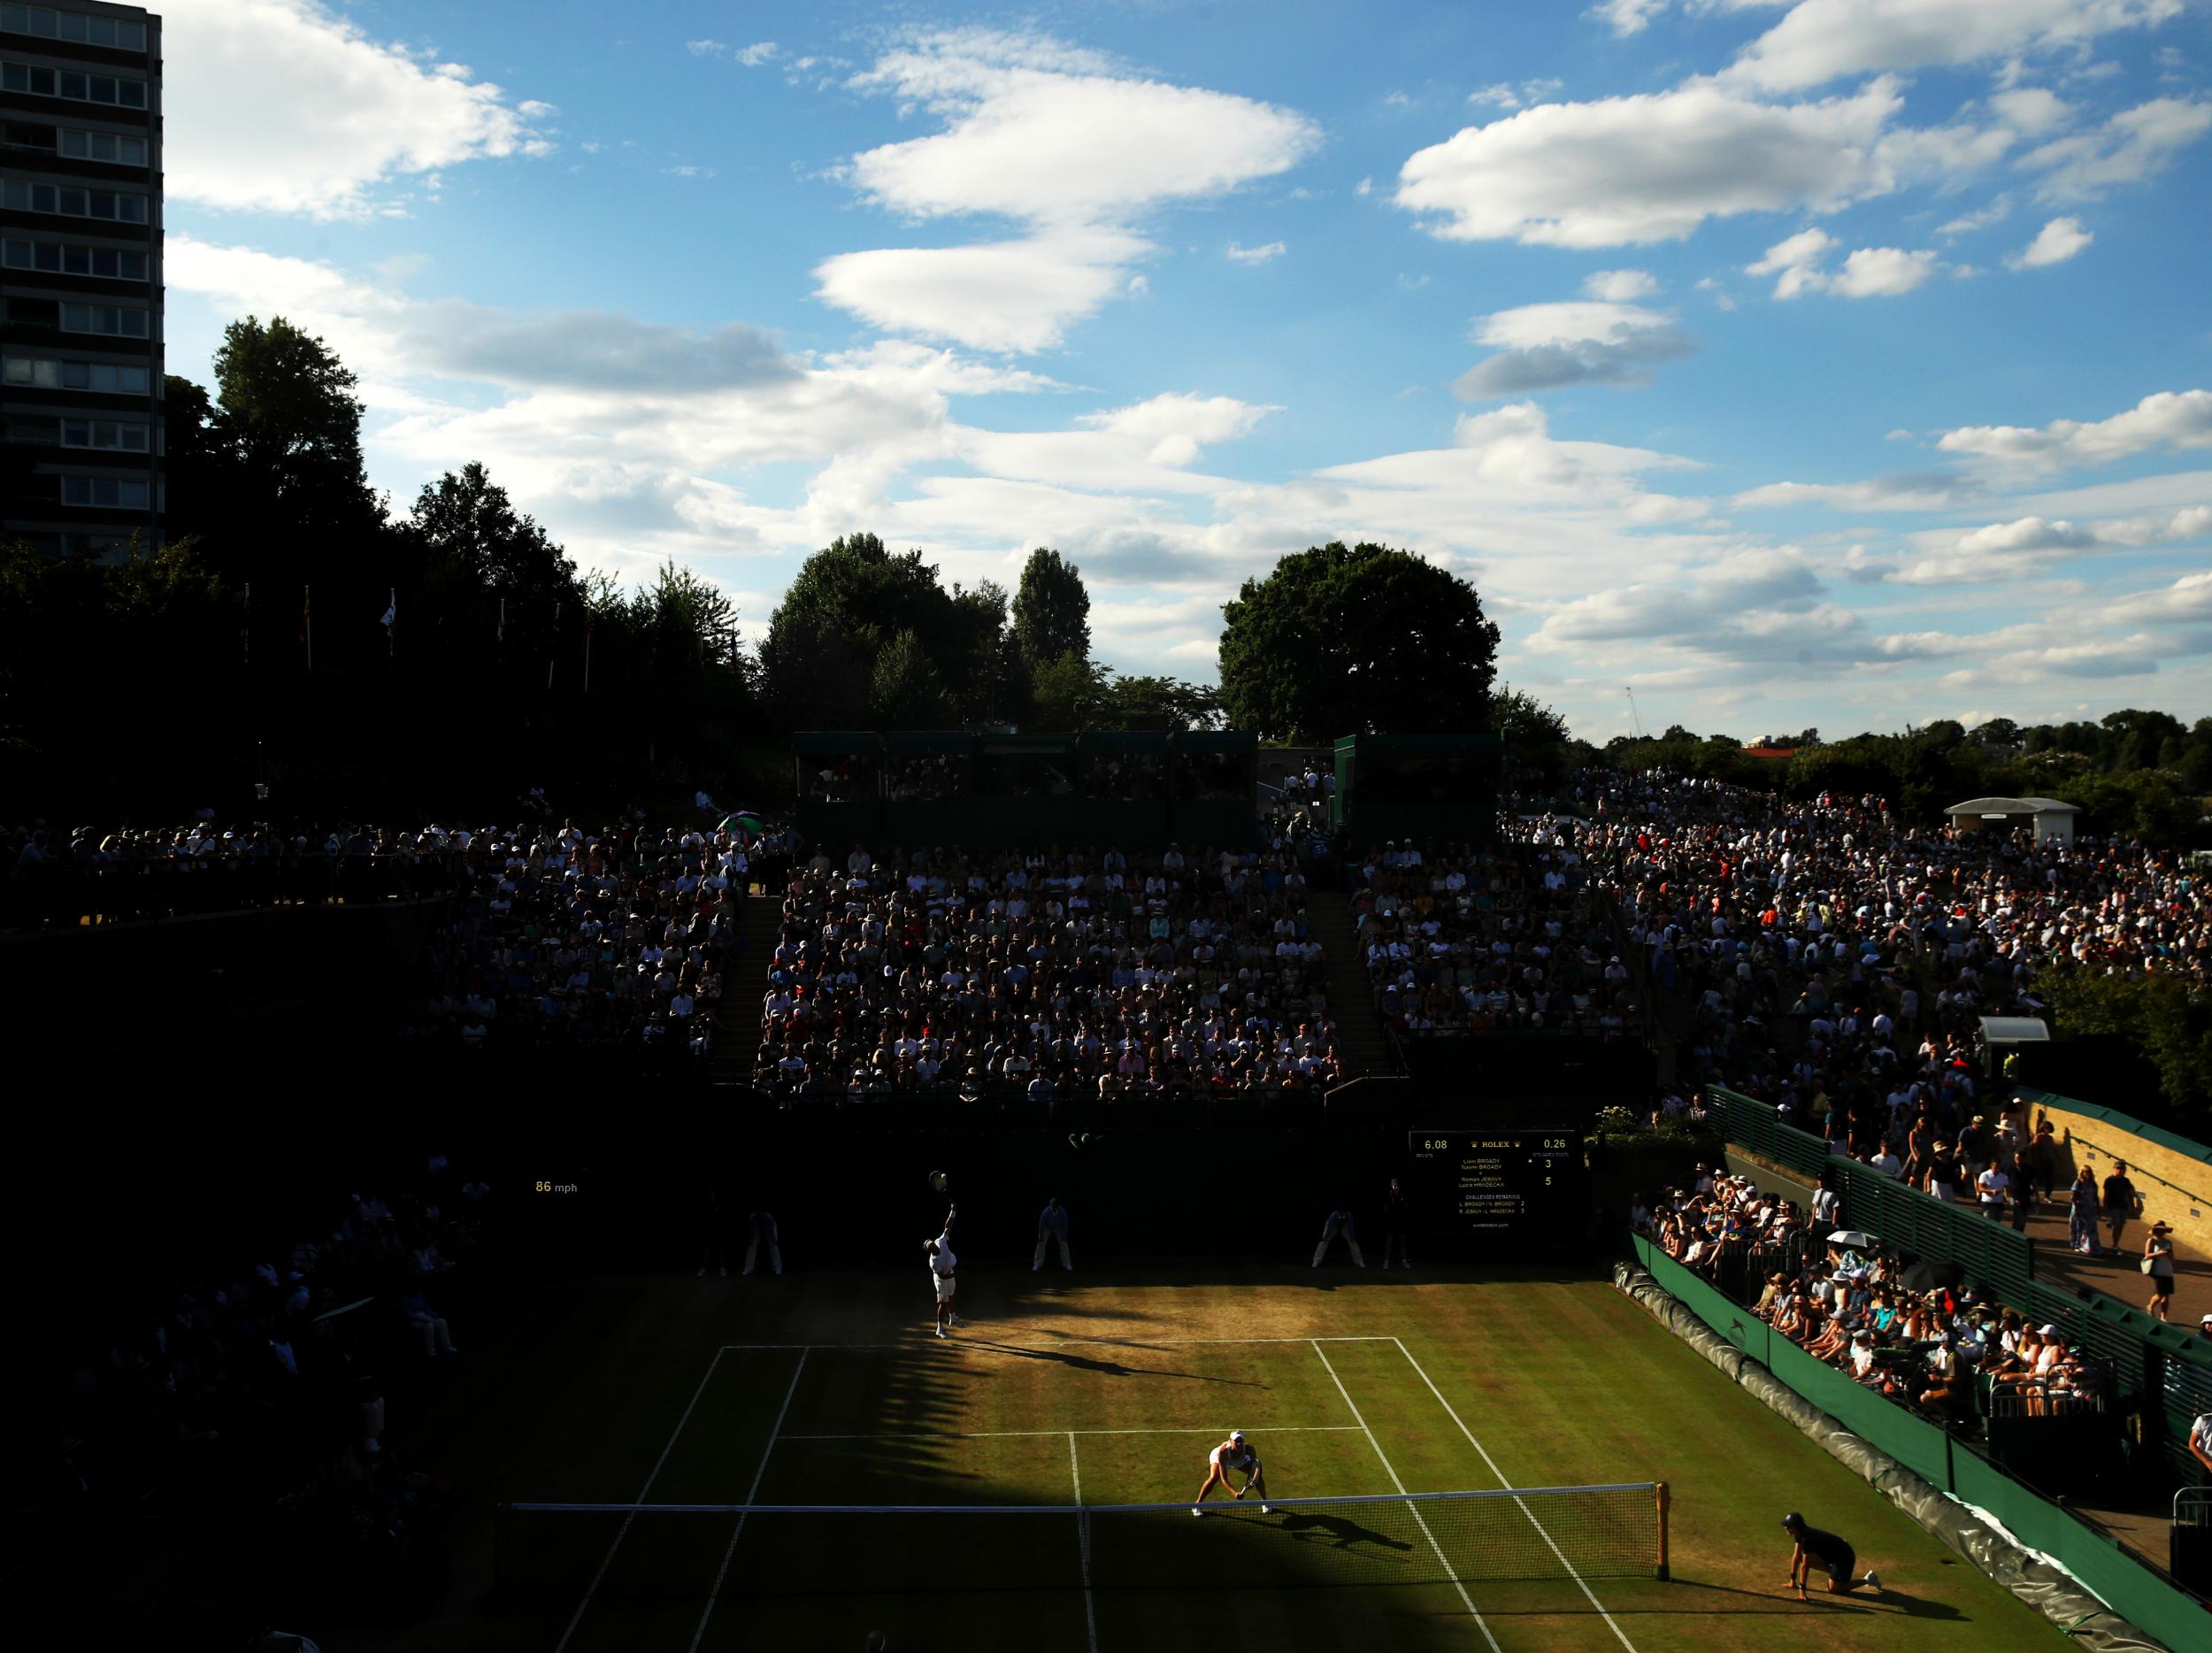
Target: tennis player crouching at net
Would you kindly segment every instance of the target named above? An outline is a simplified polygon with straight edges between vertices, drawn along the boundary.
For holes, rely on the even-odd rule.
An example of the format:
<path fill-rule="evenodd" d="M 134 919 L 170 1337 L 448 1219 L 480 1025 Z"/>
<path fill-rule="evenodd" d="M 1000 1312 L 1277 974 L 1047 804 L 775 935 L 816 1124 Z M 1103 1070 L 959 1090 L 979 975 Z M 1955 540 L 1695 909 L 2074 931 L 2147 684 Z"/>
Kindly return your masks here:
<path fill-rule="evenodd" d="M 1263 1501 L 1268 1495 L 1262 1468 L 1256 1451 L 1240 1430 L 1233 1430 L 1227 1439 L 1210 1450 L 1208 1474 L 1197 1495 L 1191 1511 L 1194 1518 L 1203 1515 L 1200 1506 L 1216 1484 L 1232 1491 L 1233 1498 L 1241 1501 L 1248 1492 L 1257 1490 Z M 1246 1477 L 1243 1489 L 1231 1488 L 1226 1473 L 1231 1470 L 1239 1471 Z M 1263 1501 L 1261 1514 L 1271 1513 L 1271 1506 Z"/>

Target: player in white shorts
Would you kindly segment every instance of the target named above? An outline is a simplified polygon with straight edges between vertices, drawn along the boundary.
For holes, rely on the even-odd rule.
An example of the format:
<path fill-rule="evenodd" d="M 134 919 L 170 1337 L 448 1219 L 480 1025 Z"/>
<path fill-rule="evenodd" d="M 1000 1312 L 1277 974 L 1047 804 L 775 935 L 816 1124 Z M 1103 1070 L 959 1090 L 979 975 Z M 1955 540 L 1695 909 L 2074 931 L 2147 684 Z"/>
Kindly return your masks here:
<path fill-rule="evenodd" d="M 932 1276 L 936 1304 L 936 1338 L 948 1338 L 949 1326 L 964 1326 L 967 1324 L 956 1314 L 956 1257 L 949 1243 L 949 1234 L 956 1214 L 956 1203 L 949 1209 L 942 1233 L 935 1239 L 923 1242 Z"/>
<path fill-rule="evenodd" d="M 1203 1513 L 1200 1506 L 1216 1483 L 1232 1491 L 1233 1498 L 1241 1501 L 1248 1492 L 1257 1490 L 1263 1500 L 1268 1496 L 1257 1453 L 1240 1430 L 1233 1430 L 1227 1439 L 1210 1450 L 1208 1474 L 1197 1494 L 1191 1511 L 1195 1518 Z M 1244 1474 L 1245 1485 L 1241 1490 L 1230 1488 L 1226 1472 L 1233 1469 Z M 1262 1514 L 1271 1513 L 1270 1505 L 1263 1502 L 1261 1506 Z"/>

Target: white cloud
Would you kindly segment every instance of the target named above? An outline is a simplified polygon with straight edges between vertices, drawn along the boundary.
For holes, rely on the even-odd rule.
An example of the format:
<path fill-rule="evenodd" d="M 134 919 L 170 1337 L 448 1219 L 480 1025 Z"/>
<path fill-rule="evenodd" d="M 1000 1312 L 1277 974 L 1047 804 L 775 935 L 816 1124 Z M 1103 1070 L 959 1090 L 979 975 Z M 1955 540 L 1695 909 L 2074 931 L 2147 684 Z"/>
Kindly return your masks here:
<path fill-rule="evenodd" d="M 1640 32 L 1647 27 L 1650 18 L 1666 8 L 1670 0 L 1599 0 L 1588 14 L 1607 24 L 1617 37 L 1629 37 Z"/>
<path fill-rule="evenodd" d="M 1581 289 L 1587 297 L 1612 303 L 1627 304 L 1657 292 L 1658 283 L 1647 272 L 1633 269 L 1595 271 L 1583 280 Z"/>
<path fill-rule="evenodd" d="M 1501 353 L 1486 358 L 1456 380 L 1453 389 L 1464 399 L 1515 396 L 1584 383 L 1632 385 L 1647 381 L 1653 365 L 1689 354 L 1694 347 L 1670 314 L 1634 305 L 1592 300 L 1532 304 L 1493 313 L 1479 319 L 1473 334 L 1479 342 L 1499 347 Z"/>
<path fill-rule="evenodd" d="M 2139 181 L 2163 169 L 2177 153 L 2212 129 L 2212 100 L 2162 97 L 2114 114 L 2101 127 L 2050 142 L 2018 158 L 2018 167 L 2045 173 L 2037 191 L 2042 200 L 2067 202 L 2098 198 L 2109 187 Z"/>
<path fill-rule="evenodd" d="M 1808 229 L 1771 246 L 1759 261 L 1745 268 L 1748 275 L 1777 274 L 1773 297 L 1786 300 L 1810 292 L 1824 292 L 1845 297 L 1892 296 L 1911 291 L 1926 281 L 1938 267 L 1933 251 L 1863 247 L 1849 253 L 1839 268 L 1831 272 L 1824 267 L 1828 256 L 1839 244 L 1834 237 L 1816 228 Z"/>
<path fill-rule="evenodd" d="M 776 59 L 780 54 L 777 42 L 763 41 L 749 44 L 735 54 L 736 61 L 747 67 L 761 66 Z"/>
<path fill-rule="evenodd" d="M 858 153 L 846 166 L 847 179 L 873 204 L 920 219 L 996 214 L 1028 226 L 1026 236 L 969 248 L 890 250 L 841 255 L 819 265 L 820 296 L 879 326 L 999 350 L 1039 350 L 1058 342 L 1067 327 L 1126 287 L 1128 266 L 1152 250 L 1132 222 L 1168 202 L 1213 197 L 1294 165 L 1318 146 L 1319 128 L 1299 113 L 1237 96 L 1143 79 L 1102 56 L 1041 36 L 967 29 L 915 35 L 849 82 L 858 90 L 892 94 L 937 119 L 940 131 Z"/>
<path fill-rule="evenodd" d="M 1682 239 L 1710 218 L 1804 208 L 1821 212 L 1895 188 L 1901 166 L 1920 166 L 1924 157 L 1880 152 L 1885 127 L 1902 104 L 1896 87 L 1879 81 L 1849 96 L 1776 106 L 1701 81 L 1663 93 L 1538 106 L 1458 133 L 1411 156 L 1401 169 L 1395 203 L 1421 216 L 1429 233 L 1453 240 L 1515 239 L 1525 242 L 1593 248 Z"/>
<path fill-rule="evenodd" d="M 1041 223 L 1110 223 L 1165 201 L 1211 196 L 1288 169 L 1317 147 L 1319 130 L 1302 115 L 1239 96 L 1172 85 L 1118 73 L 1096 58 L 1033 38 L 958 33 L 931 35 L 887 56 L 854 84 L 918 102 L 945 123 L 941 132 L 862 152 L 850 162 L 851 180 L 871 200 L 919 218 L 992 213 Z"/>
<path fill-rule="evenodd" d="M 949 339 L 979 349 L 1031 353 L 1059 344 L 1068 326 L 1093 313 L 1141 277 L 1129 274 L 1129 265 L 1149 251 L 1148 242 L 1112 229 L 1047 229 L 1025 239 L 939 248 L 881 249 L 837 255 L 815 267 L 820 297 L 884 329 Z"/>
<path fill-rule="evenodd" d="M 1951 539 L 1889 576 L 1900 583 L 1926 585 L 1985 583 L 2024 578 L 2097 546 L 2097 535 L 2070 521 L 2027 517 L 2006 523 L 1987 525 Z"/>
<path fill-rule="evenodd" d="M 731 50 L 726 42 L 710 38 L 702 38 L 686 42 L 686 50 L 691 56 L 712 58 L 727 56 Z"/>
<path fill-rule="evenodd" d="M 1954 218 L 1938 227 L 1934 234 L 1947 239 L 1990 227 L 2008 218 L 2013 204 L 2010 196 L 2000 194 L 1982 207 Z"/>
<path fill-rule="evenodd" d="M 1723 78 L 1768 90 L 1805 89 L 1850 75 L 1975 63 L 2075 48 L 2116 30 L 2155 26 L 2182 11 L 2181 0 L 1802 0 L 1772 27 L 1742 50 Z"/>
<path fill-rule="evenodd" d="M 1228 245 L 1224 255 L 1231 261 L 1248 265 L 1263 263 L 1281 256 L 1286 251 L 1286 244 L 1280 240 L 1252 247 L 1246 247 L 1233 240 Z"/>
<path fill-rule="evenodd" d="M 2090 245 L 2094 234 L 2083 228 L 2078 217 L 2062 217 L 2048 220 L 2030 244 L 2005 260 L 2009 268 L 2018 269 L 2039 267 L 2068 261 Z"/>
<path fill-rule="evenodd" d="M 2044 87 L 2016 87 L 1993 94 L 1988 101 L 2007 126 L 2024 137 L 2033 138 L 2068 124 L 2076 113 L 2074 107 Z"/>
<path fill-rule="evenodd" d="M 1943 432 L 1937 445 L 1942 451 L 1972 456 L 2005 469 L 2039 471 L 2107 464 L 2147 452 L 2212 448 L 2212 390 L 2195 389 L 2147 395 L 2134 407 L 2098 422 L 2057 419 L 2042 427 L 1966 427 Z"/>
<path fill-rule="evenodd" d="M 550 142 L 537 123 L 549 104 L 511 105 L 505 93 L 462 65 L 419 58 L 401 46 L 380 42 L 316 0 L 205 0 L 165 7 L 165 184 L 173 198 L 219 209 L 301 214 L 318 219 L 364 219 L 385 204 L 380 190 L 405 180 L 430 181 L 439 169 L 473 160 L 544 153 Z"/>

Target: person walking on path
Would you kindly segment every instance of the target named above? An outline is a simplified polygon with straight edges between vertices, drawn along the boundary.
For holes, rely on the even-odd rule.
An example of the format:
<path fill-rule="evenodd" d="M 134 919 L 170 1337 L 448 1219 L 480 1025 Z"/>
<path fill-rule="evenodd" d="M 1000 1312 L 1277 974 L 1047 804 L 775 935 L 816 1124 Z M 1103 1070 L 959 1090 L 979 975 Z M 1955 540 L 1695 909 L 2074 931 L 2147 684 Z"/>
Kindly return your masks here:
<path fill-rule="evenodd" d="M 2093 1172 L 2085 1165 L 2078 1172 L 2069 1195 L 2070 1249 L 2078 1253 L 2093 1256 L 2097 1249 L 2097 1226 L 2099 1210 L 2099 1196 Z"/>
<path fill-rule="evenodd" d="M 2151 1279 L 2151 1296 L 2146 1306 L 2148 1312 L 2162 1322 L 2167 1320 L 2175 1280 L 2175 1257 L 2170 1226 L 2162 1221 L 2154 1224 L 2145 1243 L 2142 1270 Z"/>
<path fill-rule="evenodd" d="M 2134 1215 L 2138 1198 L 2137 1190 L 2128 1177 L 2126 1162 L 2116 1161 L 2112 1173 L 2105 1179 L 2102 1187 L 2102 1202 L 2105 1218 L 2111 1229 L 2111 1248 L 2116 1253 L 2121 1251 L 2123 1234 L 2128 1222 Z"/>

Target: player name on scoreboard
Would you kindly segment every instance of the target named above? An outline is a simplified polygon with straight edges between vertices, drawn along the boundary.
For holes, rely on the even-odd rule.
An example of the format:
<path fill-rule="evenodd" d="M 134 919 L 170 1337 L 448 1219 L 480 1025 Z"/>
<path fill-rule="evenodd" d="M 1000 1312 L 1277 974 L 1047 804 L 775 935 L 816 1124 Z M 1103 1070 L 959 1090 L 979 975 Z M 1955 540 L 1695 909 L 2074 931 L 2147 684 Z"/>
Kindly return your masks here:
<path fill-rule="evenodd" d="M 1525 1230 L 1579 1203 L 1582 1183 L 1582 1148 L 1571 1129 L 1414 1132 L 1409 1140 L 1417 1196 L 1431 1219 L 1469 1231 Z"/>

